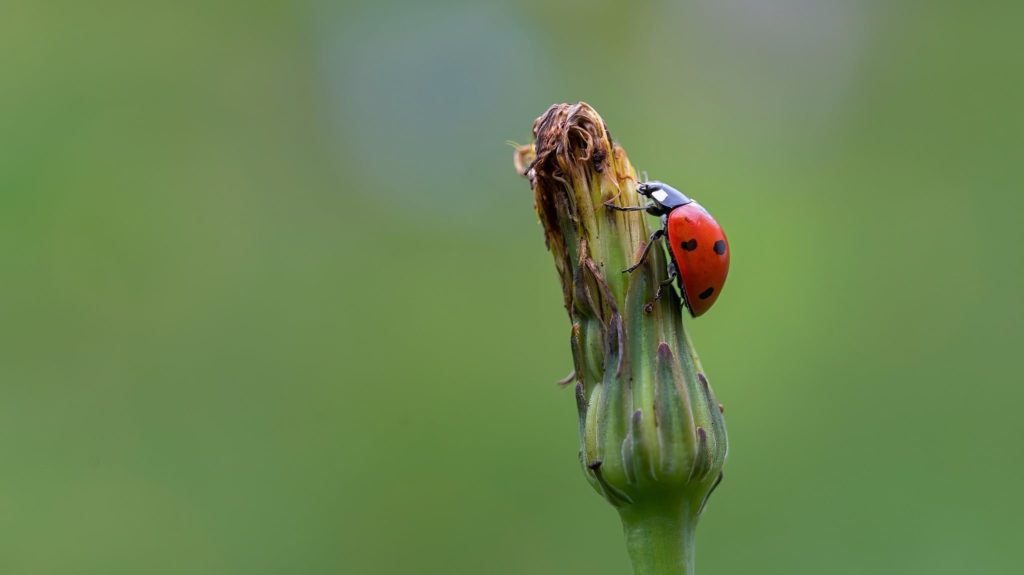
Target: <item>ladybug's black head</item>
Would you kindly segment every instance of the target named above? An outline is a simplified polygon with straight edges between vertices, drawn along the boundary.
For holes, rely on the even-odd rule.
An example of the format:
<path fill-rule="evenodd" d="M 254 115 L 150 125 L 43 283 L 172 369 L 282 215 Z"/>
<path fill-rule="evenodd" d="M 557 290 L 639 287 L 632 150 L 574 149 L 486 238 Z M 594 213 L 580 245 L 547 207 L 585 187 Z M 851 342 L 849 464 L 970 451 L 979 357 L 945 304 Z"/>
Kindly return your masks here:
<path fill-rule="evenodd" d="M 640 194 L 651 199 L 658 205 L 664 208 L 672 209 L 692 202 L 692 200 L 674 188 L 668 185 L 658 181 L 652 181 L 639 183 L 636 191 Z"/>
<path fill-rule="evenodd" d="M 649 182 L 642 182 L 638 184 L 637 191 L 640 194 L 646 197 L 650 198 L 652 193 L 657 190 L 661 190 L 661 183 L 656 181 Z"/>

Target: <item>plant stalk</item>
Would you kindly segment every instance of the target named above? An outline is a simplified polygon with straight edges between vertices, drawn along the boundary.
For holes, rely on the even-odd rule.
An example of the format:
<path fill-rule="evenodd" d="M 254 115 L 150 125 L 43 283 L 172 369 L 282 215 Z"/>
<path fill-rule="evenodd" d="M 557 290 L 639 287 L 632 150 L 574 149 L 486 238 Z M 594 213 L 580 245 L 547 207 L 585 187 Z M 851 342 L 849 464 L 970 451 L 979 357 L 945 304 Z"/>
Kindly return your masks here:
<path fill-rule="evenodd" d="M 686 501 L 677 501 L 670 505 L 661 502 L 657 505 L 635 505 L 623 507 L 620 511 L 628 550 L 633 566 L 635 575 L 690 575 L 694 574 L 695 536 L 697 518 Z"/>

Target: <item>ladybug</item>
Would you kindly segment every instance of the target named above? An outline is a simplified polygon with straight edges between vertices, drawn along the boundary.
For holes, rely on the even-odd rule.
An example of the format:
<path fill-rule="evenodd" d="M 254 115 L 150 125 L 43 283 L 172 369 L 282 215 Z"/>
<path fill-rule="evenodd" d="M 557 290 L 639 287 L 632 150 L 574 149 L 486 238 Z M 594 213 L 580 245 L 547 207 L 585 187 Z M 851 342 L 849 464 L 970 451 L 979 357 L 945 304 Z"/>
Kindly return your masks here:
<path fill-rule="evenodd" d="M 656 240 L 664 238 L 668 242 L 671 261 L 668 279 L 661 284 L 662 288 L 677 279 L 684 303 L 693 317 L 698 317 L 707 312 L 722 292 L 729 268 L 730 254 L 728 242 L 722 229 L 713 217 L 698 203 L 667 184 L 655 180 L 638 184 L 637 192 L 652 201 L 646 206 L 622 207 L 606 202 L 606 207 L 619 211 L 643 211 L 661 218 L 662 227 L 652 234 L 638 262 L 623 272 L 632 272 L 644 262 Z M 661 288 L 654 299 L 660 298 Z"/>

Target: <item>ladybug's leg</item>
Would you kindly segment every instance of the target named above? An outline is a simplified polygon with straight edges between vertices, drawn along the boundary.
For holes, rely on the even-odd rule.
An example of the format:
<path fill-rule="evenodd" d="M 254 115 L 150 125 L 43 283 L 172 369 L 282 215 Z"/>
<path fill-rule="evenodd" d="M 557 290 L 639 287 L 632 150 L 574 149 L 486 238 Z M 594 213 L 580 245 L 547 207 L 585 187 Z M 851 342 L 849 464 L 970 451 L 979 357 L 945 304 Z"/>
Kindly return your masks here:
<path fill-rule="evenodd" d="M 651 206 L 642 206 L 622 207 L 609 203 L 604 203 L 605 207 L 612 209 L 616 211 L 627 212 L 642 211 L 646 210 Z"/>
<path fill-rule="evenodd" d="M 662 296 L 663 289 L 667 286 L 671 285 L 678 277 L 678 272 L 674 261 L 670 261 L 669 266 L 669 273 L 667 279 L 659 283 L 659 287 L 654 298 L 654 301 L 658 301 Z"/>
<path fill-rule="evenodd" d="M 643 264 L 656 241 L 665 235 L 665 230 L 662 228 L 655 231 L 650 237 L 647 244 L 644 249 L 638 262 L 623 271 L 623 273 L 631 273 L 641 265 Z"/>

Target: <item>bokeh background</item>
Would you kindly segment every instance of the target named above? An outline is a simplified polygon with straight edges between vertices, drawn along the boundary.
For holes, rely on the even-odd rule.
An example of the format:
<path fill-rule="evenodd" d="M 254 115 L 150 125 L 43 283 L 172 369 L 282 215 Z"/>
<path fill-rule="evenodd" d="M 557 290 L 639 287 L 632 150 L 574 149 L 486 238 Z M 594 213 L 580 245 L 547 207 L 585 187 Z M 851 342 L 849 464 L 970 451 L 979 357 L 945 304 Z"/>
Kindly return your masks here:
<path fill-rule="evenodd" d="M 701 573 L 872 574 L 1019 573 L 1024 559 L 1021 359 L 1024 275 L 1024 79 L 1021 74 L 1020 10 L 1011 4 L 816 0 L 417 2 L 15 2 L 0 6 L 0 568 L 4 574 L 625 574 L 630 570 L 616 515 L 586 484 L 578 467 L 574 399 L 553 383 L 569 371 L 568 323 L 527 185 L 512 170 L 510 141 L 528 143 L 532 121 L 554 102 L 586 100 L 597 108 L 637 166 L 699 198 L 727 229 L 735 253 L 728 287 L 713 312 L 689 325 L 727 416 L 732 446 L 725 479 L 701 520 L 697 562 Z"/>

